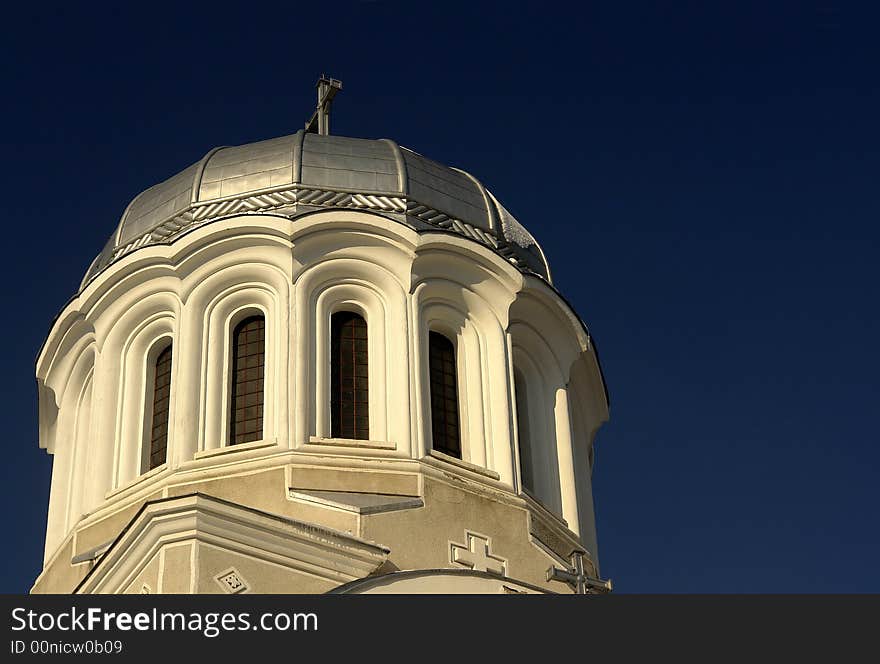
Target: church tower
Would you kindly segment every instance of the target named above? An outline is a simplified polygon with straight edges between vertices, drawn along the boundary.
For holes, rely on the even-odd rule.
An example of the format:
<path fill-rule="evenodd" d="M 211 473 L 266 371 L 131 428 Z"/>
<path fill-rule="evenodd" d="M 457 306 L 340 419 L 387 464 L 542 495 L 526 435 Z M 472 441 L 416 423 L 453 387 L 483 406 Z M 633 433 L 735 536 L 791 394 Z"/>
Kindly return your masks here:
<path fill-rule="evenodd" d="M 220 148 L 133 199 L 73 297 L 56 318 L 37 359 L 40 446 L 54 456 L 44 562 L 34 593 L 542 593 L 600 592 L 611 588 L 599 575 L 591 480 L 593 437 L 608 415 L 607 396 L 594 345 L 582 320 L 554 287 L 548 262 L 535 239 L 478 179 L 390 141 L 330 135 L 328 105 L 341 85 L 331 79 L 320 80 L 318 109 L 304 131 L 254 144 Z"/>

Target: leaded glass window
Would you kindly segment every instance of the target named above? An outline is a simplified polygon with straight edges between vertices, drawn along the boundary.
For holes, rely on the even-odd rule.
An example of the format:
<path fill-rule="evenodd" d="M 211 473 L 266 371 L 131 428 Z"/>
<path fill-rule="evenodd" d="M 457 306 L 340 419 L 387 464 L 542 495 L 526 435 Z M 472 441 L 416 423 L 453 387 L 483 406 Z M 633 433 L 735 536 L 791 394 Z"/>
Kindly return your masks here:
<path fill-rule="evenodd" d="M 249 317 L 242 321 L 235 327 L 232 337 L 232 377 L 231 414 L 229 444 L 237 444 L 261 440 L 263 436 L 265 339 L 265 318 L 259 315 Z"/>
<path fill-rule="evenodd" d="M 157 357 L 154 368 L 151 429 L 150 430 L 150 450 L 147 470 L 151 470 L 165 463 L 167 454 L 167 445 L 170 404 L 170 391 L 172 360 L 172 346 L 168 345 Z"/>
<path fill-rule="evenodd" d="M 429 364 L 432 424 L 432 445 L 434 449 L 454 457 L 461 458 L 457 388 L 457 373 L 455 348 L 451 341 L 441 334 L 434 332 L 429 332 Z"/>
<path fill-rule="evenodd" d="M 338 312 L 331 316 L 331 436 L 335 438 L 360 439 L 364 440 L 369 439 L 369 402 L 368 385 L 369 379 L 368 356 L 368 334 L 366 321 L 358 314 L 351 312 Z"/>

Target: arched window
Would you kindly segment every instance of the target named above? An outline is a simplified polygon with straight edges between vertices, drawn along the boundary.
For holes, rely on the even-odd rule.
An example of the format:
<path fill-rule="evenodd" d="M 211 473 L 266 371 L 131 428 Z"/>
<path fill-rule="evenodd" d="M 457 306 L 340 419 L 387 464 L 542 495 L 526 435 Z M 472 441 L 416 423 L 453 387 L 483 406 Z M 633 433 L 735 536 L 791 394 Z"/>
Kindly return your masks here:
<path fill-rule="evenodd" d="M 432 424 L 432 445 L 434 449 L 454 457 L 461 458 L 457 388 L 457 374 L 455 348 L 452 342 L 440 333 L 429 332 L 429 364 Z"/>
<path fill-rule="evenodd" d="M 151 470 L 166 462 L 169 415 L 170 411 L 170 391 L 172 360 L 172 347 L 170 343 L 156 358 L 154 370 L 149 456 L 146 470 Z"/>
<path fill-rule="evenodd" d="M 331 316 L 331 436 L 335 438 L 360 439 L 364 440 L 369 439 L 368 342 L 367 324 L 362 316 L 352 312 L 337 312 Z"/>
<path fill-rule="evenodd" d="M 523 374 L 515 367 L 514 372 L 514 385 L 516 401 L 516 415 L 521 472 L 521 483 L 524 488 L 534 492 L 534 475 L 532 453 L 532 446 L 528 408 L 527 385 Z"/>
<path fill-rule="evenodd" d="M 259 440 L 263 437 L 264 373 L 265 345 L 265 320 L 263 316 L 257 315 L 244 319 L 235 327 L 232 337 L 232 389 L 230 409 L 231 415 L 230 424 L 229 445 L 237 444 Z"/>

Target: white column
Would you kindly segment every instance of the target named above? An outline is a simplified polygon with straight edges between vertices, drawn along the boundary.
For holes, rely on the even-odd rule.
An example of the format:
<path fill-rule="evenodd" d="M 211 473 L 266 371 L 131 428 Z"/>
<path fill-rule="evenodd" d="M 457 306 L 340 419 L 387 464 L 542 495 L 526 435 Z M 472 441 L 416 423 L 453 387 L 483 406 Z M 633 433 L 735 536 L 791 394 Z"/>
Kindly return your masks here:
<path fill-rule="evenodd" d="M 67 532 L 67 499 L 71 475 L 72 435 L 64 436 L 64 429 L 60 429 L 52 460 L 52 470 L 51 485 L 44 555 L 44 565 L 53 554 Z M 59 424 L 63 425 L 65 420 L 61 420 Z"/>
<path fill-rule="evenodd" d="M 84 512 L 92 511 L 102 504 L 108 491 L 113 487 L 113 473 L 117 442 L 116 428 L 119 405 L 119 379 L 120 373 L 119 348 L 106 346 L 96 358 L 92 399 L 94 411 L 93 426 L 93 434 L 84 460 L 88 473 L 88 481 L 84 487 L 82 508 Z"/>
<path fill-rule="evenodd" d="M 505 341 L 507 357 L 507 383 L 509 426 L 512 438 L 513 464 L 514 490 L 518 492 L 523 489 L 522 476 L 522 463 L 520 445 L 521 435 L 528 435 L 524 433 L 520 433 L 518 429 L 517 412 L 517 402 L 513 356 L 512 334 L 505 332 Z"/>
<path fill-rule="evenodd" d="M 309 442 L 310 433 L 317 432 L 317 420 L 314 410 L 316 384 L 314 375 L 317 361 L 314 337 L 317 323 L 315 306 L 309 296 L 308 289 L 309 279 L 301 279 L 294 284 L 293 297 L 294 309 L 291 321 L 291 337 L 293 365 L 292 374 L 294 406 L 291 418 L 293 422 L 290 447 L 297 448 Z"/>
<path fill-rule="evenodd" d="M 84 512 L 82 508 L 82 498 L 83 492 L 89 481 L 89 471 L 84 462 L 87 456 L 87 452 L 92 440 L 92 397 L 93 385 L 89 376 L 77 407 L 75 436 L 72 440 L 73 444 L 70 456 L 69 486 L 66 496 L 66 519 L 65 534 L 76 524 Z"/>
<path fill-rule="evenodd" d="M 515 490 L 517 486 L 516 481 L 516 461 L 513 451 L 513 435 L 511 399 L 512 392 L 510 385 L 512 378 L 509 370 L 511 366 L 507 350 L 507 335 L 499 324 L 487 336 L 487 368 L 489 390 L 488 401 L 491 429 L 491 436 L 488 441 L 490 467 L 499 473 L 500 480 Z"/>
<path fill-rule="evenodd" d="M 142 334 L 126 347 L 126 352 L 121 364 L 123 376 L 119 417 L 116 464 L 114 470 L 114 486 L 124 486 L 140 474 L 142 470 L 142 447 L 145 438 L 144 423 L 144 411 L 149 400 L 150 409 L 152 405 L 152 386 L 147 386 L 144 379 L 146 363 L 147 341 L 147 334 Z"/>
<path fill-rule="evenodd" d="M 205 312 L 198 306 L 202 301 L 198 298 L 182 306 L 174 341 L 171 388 L 174 396 L 170 418 L 167 458 L 169 467 L 176 468 L 182 463 L 192 459 L 198 449 L 200 432 L 199 432 L 203 393 L 201 382 L 201 364 L 203 360 L 202 322 L 201 317 Z"/>
<path fill-rule="evenodd" d="M 419 284 L 417 292 L 407 295 L 407 313 L 409 322 L 411 358 L 409 379 L 412 408 L 410 415 L 410 427 L 412 434 L 411 457 L 417 459 L 424 457 L 429 449 L 431 433 L 428 426 L 429 396 L 430 379 L 425 360 L 428 352 L 427 345 L 426 330 L 423 326 L 419 310 L 418 292 L 424 288 L 424 284 Z"/>
<path fill-rule="evenodd" d="M 556 442 L 560 489 L 563 517 L 567 522 L 569 527 L 574 533 L 579 534 L 580 527 L 579 522 L 573 448 L 572 444 L 571 419 L 569 410 L 568 391 L 566 387 L 561 387 L 556 389 L 556 396 L 554 412 L 556 427 Z"/>
<path fill-rule="evenodd" d="M 472 322 L 468 321 L 460 338 L 456 351 L 456 360 L 458 376 L 460 430 L 463 459 L 478 466 L 486 467 L 486 447 L 489 443 L 490 432 L 483 400 L 488 397 L 488 379 L 484 380 L 480 342 Z M 430 395 L 429 382 L 425 391 Z"/>

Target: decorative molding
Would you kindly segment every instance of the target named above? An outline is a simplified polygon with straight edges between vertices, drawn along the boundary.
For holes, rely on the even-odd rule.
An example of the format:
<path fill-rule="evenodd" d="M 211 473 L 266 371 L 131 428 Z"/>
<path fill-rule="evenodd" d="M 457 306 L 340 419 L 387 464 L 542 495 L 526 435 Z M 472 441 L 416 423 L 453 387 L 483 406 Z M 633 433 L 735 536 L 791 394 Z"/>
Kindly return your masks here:
<path fill-rule="evenodd" d="M 424 506 L 424 500 L 419 497 L 409 497 L 396 495 L 314 490 L 300 490 L 290 489 L 288 493 L 289 498 L 296 501 L 327 507 L 360 515 L 366 515 L 420 508 Z"/>
<path fill-rule="evenodd" d="M 498 230 L 483 229 L 405 196 L 375 192 L 359 192 L 312 188 L 296 184 L 282 189 L 270 189 L 256 193 L 219 200 L 194 202 L 185 210 L 176 213 L 153 229 L 115 249 L 107 262 L 103 265 L 93 264 L 83 286 L 112 263 L 142 246 L 173 241 L 176 235 L 198 225 L 236 214 L 253 214 L 291 208 L 288 213 L 291 218 L 297 215 L 296 206 L 321 207 L 339 209 L 359 209 L 385 213 L 401 214 L 471 239 L 490 248 L 520 269 L 530 271 L 518 253 L 528 245 L 520 238 L 528 233 L 517 221 L 515 228 L 523 230 L 511 238 L 505 235 L 513 222 L 504 217 Z"/>
<path fill-rule="evenodd" d="M 115 593 L 129 584 L 160 549 L 174 543 L 194 540 L 232 551 L 246 550 L 253 558 L 339 583 L 344 583 L 371 574 L 385 562 L 390 552 L 388 548 L 327 527 L 278 516 L 201 494 L 190 495 L 147 502 L 73 592 L 78 594 Z"/>
<path fill-rule="evenodd" d="M 197 460 L 225 455 L 245 452 L 259 449 L 270 448 L 275 448 L 279 446 L 277 438 L 270 438 L 247 443 L 231 444 L 227 444 L 220 447 L 197 451 L 192 459 Z"/>
<path fill-rule="evenodd" d="M 476 464 L 474 464 L 433 449 L 429 449 L 425 457 L 422 458 L 422 461 L 433 465 L 435 460 L 439 461 L 443 464 L 448 464 L 475 474 L 484 476 L 496 481 L 500 481 L 500 474 L 495 471 Z M 437 467 L 443 467 L 439 463 Z"/>
<path fill-rule="evenodd" d="M 393 450 L 397 447 L 395 443 L 390 441 L 383 441 L 356 439 L 330 438 L 310 436 L 308 443 L 316 445 L 354 449 Z"/>
<path fill-rule="evenodd" d="M 123 494 L 131 493 L 139 485 L 151 483 L 157 476 L 169 474 L 170 470 L 167 461 L 158 466 L 134 477 L 126 481 L 122 485 L 109 489 L 105 494 L 104 499 L 109 500 Z"/>
<path fill-rule="evenodd" d="M 250 590 L 250 586 L 241 573 L 233 567 L 231 567 L 215 575 L 214 579 L 217 583 L 226 593 L 233 594 L 245 593 Z"/>
<path fill-rule="evenodd" d="M 357 580 L 331 590 L 329 594 L 426 594 L 497 594 L 513 592 L 527 594 L 556 594 L 551 591 L 519 580 L 464 568 L 397 571 Z"/>
<path fill-rule="evenodd" d="M 79 554 L 71 557 L 70 564 L 75 565 L 88 562 L 89 563 L 93 563 L 101 557 L 110 547 L 112 543 L 112 540 L 103 543 Z"/>
<path fill-rule="evenodd" d="M 490 551 L 492 538 L 475 532 L 467 530 L 465 531 L 466 545 L 449 542 L 451 563 L 461 565 L 475 571 L 484 572 L 501 576 L 507 576 L 507 559 L 494 555 Z"/>

